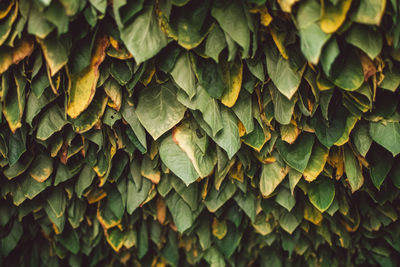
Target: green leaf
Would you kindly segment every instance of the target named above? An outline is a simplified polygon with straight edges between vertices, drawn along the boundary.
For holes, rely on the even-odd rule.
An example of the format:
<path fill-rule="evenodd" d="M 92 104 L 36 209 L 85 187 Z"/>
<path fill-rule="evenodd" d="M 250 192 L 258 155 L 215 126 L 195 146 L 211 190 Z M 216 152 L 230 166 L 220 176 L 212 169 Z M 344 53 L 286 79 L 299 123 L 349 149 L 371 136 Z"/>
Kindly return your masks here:
<path fill-rule="evenodd" d="M 181 7 L 173 8 L 171 13 L 170 20 L 170 28 L 171 34 L 177 41 L 179 45 L 188 50 L 196 47 L 204 40 L 212 25 L 212 21 L 209 14 L 210 1 L 209 0 L 205 1 L 191 1 L 187 4 Z"/>
<path fill-rule="evenodd" d="M 232 198 L 238 188 L 235 185 L 232 181 L 226 181 L 218 190 L 214 187 L 212 187 L 205 200 L 204 199 L 204 203 L 209 211 L 214 213 L 216 211 L 224 205 L 228 200 Z"/>
<path fill-rule="evenodd" d="M 281 140 L 277 140 L 276 145 L 277 150 L 278 150 L 280 155 L 289 166 L 300 172 L 304 172 L 306 168 L 311 155 L 314 142 L 314 135 L 307 133 L 302 133 L 297 139 L 294 144 L 289 144 Z"/>
<path fill-rule="evenodd" d="M 51 137 L 54 133 L 60 131 L 63 127 L 64 125 L 68 123 L 65 119 L 65 114 L 63 110 L 56 104 L 54 104 L 51 108 L 46 111 L 40 119 L 38 123 L 38 127 L 36 135 L 36 138 L 40 140 L 46 140 Z"/>
<path fill-rule="evenodd" d="M 221 70 L 214 60 L 210 59 L 205 59 L 191 54 L 191 58 L 193 66 L 193 69 L 195 73 L 199 83 L 207 92 L 211 97 L 216 98 L 220 98 L 225 90 L 225 85 L 223 81 L 223 78 Z"/>
<path fill-rule="evenodd" d="M 361 0 L 359 5 L 357 9 L 352 15 L 351 17 L 353 21 L 360 23 L 367 24 L 372 24 L 379 25 L 385 9 L 386 4 L 386 0 Z"/>
<path fill-rule="evenodd" d="M 141 185 L 137 184 L 137 183 L 132 181 L 132 180 L 128 175 L 127 184 L 127 198 L 126 209 L 128 213 L 128 214 L 132 214 L 146 199 L 147 198 L 152 186 L 152 182 L 150 180 L 146 179 L 145 179 L 139 175 L 139 179 L 141 180 Z"/>
<path fill-rule="evenodd" d="M 389 172 L 392 167 L 393 161 L 393 156 L 386 150 L 379 146 L 375 145 L 372 148 L 370 153 L 368 153 L 367 158 L 369 165 L 370 169 L 370 173 L 371 179 L 375 187 L 379 190 L 382 184 L 387 176 Z"/>
<path fill-rule="evenodd" d="M 17 247 L 18 243 L 21 238 L 23 234 L 23 228 L 20 222 L 19 222 L 15 220 L 12 225 L 11 231 L 6 234 L 0 241 L 0 248 L 1 254 L 4 258 L 5 257 Z"/>
<path fill-rule="evenodd" d="M 362 167 L 361 163 L 357 160 L 355 156 L 351 150 L 348 146 L 344 146 L 344 162 L 345 170 L 352 192 L 353 193 L 359 189 L 360 189 L 364 182 L 364 178 L 362 172 Z"/>
<path fill-rule="evenodd" d="M 219 62 L 219 56 L 220 54 L 227 45 L 225 39 L 224 33 L 223 32 L 218 24 L 214 24 L 212 28 L 205 41 L 205 52 L 204 50 L 205 55 L 209 56 L 217 62 Z"/>
<path fill-rule="evenodd" d="M 241 90 L 241 91 L 238 98 L 236 103 L 235 104 L 232 108 L 235 114 L 243 124 L 246 130 L 246 133 L 251 133 L 254 129 L 254 121 L 253 114 L 252 99 L 251 95 L 246 91 L 245 90 Z"/>
<path fill-rule="evenodd" d="M 400 122 L 385 122 L 385 124 L 378 122 L 370 122 L 369 126 L 369 133 L 372 139 L 392 153 L 394 157 L 400 153 Z"/>
<path fill-rule="evenodd" d="M 36 36 L 42 39 L 43 39 L 53 30 L 55 26 L 52 23 L 48 22 L 40 11 L 36 4 L 32 4 L 30 9 L 28 22 L 27 29 L 28 33 Z"/>
<path fill-rule="evenodd" d="M 315 129 L 315 134 L 320 142 L 325 146 L 329 148 L 342 136 L 345 130 L 346 122 L 345 118 L 348 116 L 348 112 L 345 108 L 341 107 L 335 110 L 327 126 L 326 123 L 321 117 L 321 113 L 317 112 L 311 119 L 311 126 Z"/>
<path fill-rule="evenodd" d="M 345 38 L 347 42 L 359 48 L 365 52 L 371 59 L 375 59 L 375 57 L 379 55 L 382 49 L 383 43 L 382 35 L 380 33 L 373 30 L 366 26 L 354 24 L 347 33 Z"/>
<path fill-rule="evenodd" d="M 53 171 L 53 159 L 49 157 L 45 154 L 39 154 L 38 156 L 37 154 L 33 162 L 29 171 L 30 176 L 39 182 L 43 182 L 47 180 L 49 178 Z"/>
<path fill-rule="evenodd" d="M 37 38 L 37 40 L 40 45 L 47 63 L 49 67 L 51 76 L 54 76 L 68 61 L 69 52 L 71 45 L 70 39 L 66 36 L 59 37 L 55 35 L 51 35 L 43 39 Z"/>
<path fill-rule="evenodd" d="M 252 223 L 255 222 L 256 216 L 256 200 L 255 195 L 250 192 L 246 194 L 240 194 L 238 193 L 234 198 L 234 199 L 238 205 L 246 214 L 249 218 Z"/>
<path fill-rule="evenodd" d="M 172 135 L 168 135 L 161 143 L 159 149 L 160 157 L 163 163 L 176 175 L 187 185 L 193 183 L 199 176 L 194 167 L 192 163 L 184 151 L 182 151 L 178 145 L 174 141 Z"/>
<path fill-rule="evenodd" d="M 296 102 L 297 102 L 297 96 L 293 96 L 290 100 L 284 95 L 279 92 L 275 86 L 271 83 L 269 86 L 270 92 L 272 96 L 272 100 L 274 104 L 274 117 L 277 122 L 283 125 L 286 125 L 290 123 Z"/>
<path fill-rule="evenodd" d="M 197 124 L 193 121 L 184 121 L 178 126 L 173 129 L 172 136 L 174 141 L 186 154 L 192 163 L 195 169 L 201 178 L 208 176 L 213 170 L 217 160 L 215 150 L 211 149 L 207 149 L 209 140 L 206 134 L 201 132 Z"/>
<path fill-rule="evenodd" d="M 138 104 L 136 109 L 136 113 L 141 123 L 155 140 L 174 126 L 183 118 L 186 109 L 176 98 L 176 89 L 172 84 L 168 83 L 143 89 L 139 95 Z"/>
<path fill-rule="evenodd" d="M 167 206 L 170 211 L 175 223 L 178 230 L 178 231 L 182 233 L 192 226 L 194 222 L 194 217 L 191 209 L 187 203 L 176 193 L 172 193 L 174 194 L 169 194 L 165 199 Z"/>
<path fill-rule="evenodd" d="M 28 169 L 34 158 L 32 154 L 30 153 L 24 153 L 17 162 L 11 165 L 10 165 L 2 170 L 3 174 L 9 179 L 12 179 L 20 175 L 26 171 Z"/>
<path fill-rule="evenodd" d="M 40 97 L 37 97 L 34 93 L 30 93 L 27 100 L 26 107 L 25 120 L 32 128 L 32 124 L 34 119 L 41 111 L 46 105 L 53 101 L 56 97 L 52 91 L 48 88 L 47 88 Z"/>
<path fill-rule="evenodd" d="M 320 28 L 319 23 L 320 15 L 319 13 L 321 9 L 320 4 L 315 0 L 308 0 L 301 3 L 297 15 L 298 24 L 301 44 L 301 50 L 307 60 L 314 64 L 318 63 L 321 52 L 323 46 L 330 37 L 330 34 L 327 34 Z"/>
<path fill-rule="evenodd" d="M 214 2 L 211 12 L 212 16 L 216 19 L 223 30 L 237 43 L 243 48 L 243 57 L 247 57 L 249 53 L 250 47 L 250 31 L 248 25 L 246 21 L 245 11 L 243 10 L 243 6 L 240 1 L 235 0 L 233 1 L 227 1 L 226 0 L 222 1 Z"/>
<path fill-rule="evenodd" d="M 178 58 L 173 69 L 172 68 L 171 75 L 175 82 L 180 88 L 184 90 L 191 100 L 193 97 L 196 93 L 196 81 L 195 76 L 192 70 L 190 58 L 190 56 L 188 52 L 182 52 Z"/>
<path fill-rule="evenodd" d="M 122 116 L 127 122 L 132 129 L 137 138 L 142 146 L 147 150 L 146 132 L 142 125 L 141 125 L 137 115 L 134 107 L 129 105 L 127 101 L 123 101 L 121 110 L 121 114 Z"/>
<path fill-rule="evenodd" d="M 263 197 L 267 197 L 273 193 L 276 188 L 282 181 L 286 176 L 289 170 L 287 166 L 286 166 L 282 163 L 275 161 L 275 162 L 262 165 L 262 170 L 260 180 L 260 190 L 263 196 Z"/>
<path fill-rule="evenodd" d="M 165 35 L 159 26 L 154 10 L 154 5 L 145 5 L 142 10 L 135 18 L 132 23 L 126 26 L 122 29 L 120 29 L 120 36 L 126 47 L 133 56 L 137 65 L 151 58 L 157 54 L 161 49 L 167 45 L 167 39 Z"/>
<path fill-rule="evenodd" d="M 345 55 L 338 59 L 338 63 L 333 66 L 332 72 L 334 77 L 332 81 L 335 85 L 345 90 L 350 91 L 354 91 L 361 87 L 364 81 L 364 76 L 361 63 L 359 58 L 354 51 L 350 51 Z"/>
<path fill-rule="evenodd" d="M 83 193 L 91 184 L 96 174 L 93 170 L 89 165 L 85 164 L 82 169 L 75 184 L 75 192 L 79 199 L 81 197 Z"/>
<path fill-rule="evenodd" d="M 268 74 L 274 84 L 280 92 L 290 100 L 296 92 L 300 84 L 301 80 L 301 74 L 293 70 L 290 65 L 289 61 L 284 59 L 279 53 L 276 48 L 270 45 L 264 49 L 266 56 L 266 61 Z"/>
<path fill-rule="evenodd" d="M 339 55 L 340 54 L 339 47 L 337 43 L 336 38 L 331 38 L 324 47 L 322 51 L 320 61 L 321 59 L 321 63 L 323 70 L 327 76 L 329 76 L 331 71 L 332 66 L 336 59 Z"/>
<path fill-rule="evenodd" d="M 193 110 L 199 110 L 201 113 L 203 118 L 207 125 L 211 128 L 212 136 L 214 136 L 223 128 L 222 119 L 219 102 L 215 99 L 209 96 L 209 95 L 205 89 L 199 85 L 198 85 L 196 89 L 196 95 L 190 100 L 186 94 L 178 92 L 177 97 L 178 101 L 179 101 L 184 105 Z"/>
<path fill-rule="evenodd" d="M 214 136 L 212 134 L 212 130 L 204 121 L 199 115 L 199 114 L 194 112 L 193 114 L 196 120 L 204 131 L 223 149 L 227 152 L 229 159 L 233 157 L 240 148 L 240 141 L 239 132 L 237 124 L 237 119 L 231 110 L 221 105 L 221 115 L 223 128 Z"/>
<path fill-rule="evenodd" d="M 310 184 L 308 194 L 310 202 L 321 212 L 325 211 L 329 208 L 333 201 L 335 196 L 335 188 L 333 180 L 329 178 L 324 176 L 320 176 L 317 180 Z"/>
<path fill-rule="evenodd" d="M 353 142 L 359 153 L 364 157 L 365 157 L 371 146 L 372 142 L 372 140 L 369 134 L 369 125 L 366 123 L 357 123 L 352 133 L 353 137 Z"/>

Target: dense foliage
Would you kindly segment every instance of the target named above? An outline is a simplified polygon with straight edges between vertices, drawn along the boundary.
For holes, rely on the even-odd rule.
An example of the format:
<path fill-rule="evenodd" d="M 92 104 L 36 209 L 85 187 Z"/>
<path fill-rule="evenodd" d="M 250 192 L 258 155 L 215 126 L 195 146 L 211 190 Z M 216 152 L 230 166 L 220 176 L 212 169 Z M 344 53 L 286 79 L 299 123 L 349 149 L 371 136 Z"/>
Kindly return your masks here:
<path fill-rule="evenodd" d="M 361 265 L 400 266 L 400 95 L 400 6 L 396 0 L 121 0 L 1 0 L 0 5 L 0 187 L 0 266 L 205 266 L 348 266 Z"/>

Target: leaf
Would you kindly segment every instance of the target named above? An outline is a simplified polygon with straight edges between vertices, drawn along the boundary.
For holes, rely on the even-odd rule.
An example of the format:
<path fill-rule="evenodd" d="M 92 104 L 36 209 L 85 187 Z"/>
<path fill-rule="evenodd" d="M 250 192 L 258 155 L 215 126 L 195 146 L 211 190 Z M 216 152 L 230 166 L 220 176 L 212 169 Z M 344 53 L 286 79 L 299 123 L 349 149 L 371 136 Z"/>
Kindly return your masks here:
<path fill-rule="evenodd" d="M 365 52 L 371 59 L 375 59 L 380 53 L 382 49 L 383 43 L 382 36 L 380 33 L 373 30 L 366 26 L 354 24 L 347 33 L 345 38 L 347 42 L 359 48 Z"/>
<path fill-rule="evenodd" d="M 240 2 L 236 0 L 234 1 L 228 1 L 224 1 L 214 2 L 211 12 L 212 16 L 216 19 L 223 30 L 237 43 L 243 48 L 243 55 L 245 58 L 249 54 L 250 44 L 250 31 L 247 23 L 245 20 L 245 12 Z"/>
<path fill-rule="evenodd" d="M 104 113 L 107 103 L 108 97 L 102 92 L 97 92 L 97 93 L 86 110 L 81 113 L 75 118 L 71 120 L 73 127 L 75 132 L 79 133 L 83 133 L 88 131 L 95 125 L 99 122 Z"/>
<path fill-rule="evenodd" d="M 218 64 L 219 60 L 219 56 L 220 54 L 227 45 L 225 39 L 224 33 L 223 32 L 218 24 L 214 24 L 212 28 L 205 41 L 205 49 L 204 53 L 208 56 L 215 60 Z"/>
<path fill-rule="evenodd" d="M 253 115 L 252 98 L 251 96 L 247 91 L 243 90 L 240 93 L 236 103 L 235 104 L 232 108 L 235 114 L 243 124 L 246 130 L 246 133 L 251 133 L 254 129 L 254 120 Z"/>
<path fill-rule="evenodd" d="M 322 5 L 322 11 L 321 18 L 320 22 L 321 28 L 325 33 L 333 33 L 337 31 L 341 27 L 345 20 L 348 12 L 351 6 L 352 0 L 343 0 L 337 1 L 340 3 L 333 4 L 330 0 L 321 1 Z"/>
<path fill-rule="evenodd" d="M 165 35 L 162 31 L 158 24 L 154 10 L 154 5 L 145 5 L 142 10 L 129 25 L 126 26 L 122 29 L 120 29 L 120 36 L 126 47 L 133 56 L 137 65 L 151 58 L 157 54 L 161 49 L 167 45 L 167 39 Z"/>
<path fill-rule="evenodd" d="M 221 97 L 221 103 L 228 107 L 233 107 L 236 102 L 239 96 L 240 91 L 242 84 L 243 68 L 243 64 L 240 59 L 236 59 L 231 63 L 223 61 L 221 62 L 222 66 L 223 76 L 226 87 L 224 92 Z"/>
<path fill-rule="evenodd" d="M 372 24 L 379 25 L 385 9 L 386 4 L 386 0 L 361 0 L 359 5 L 357 9 L 352 15 L 351 17 L 353 21 L 360 23 L 367 24 Z"/>
<path fill-rule="evenodd" d="M 272 98 L 272 100 L 274 104 L 274 117 L 277 122 L 283 125 L 286 125 L 290 123 L 296 102 L 297 102 L 297 96 L 294 96 L 289 100 L 285 95 L 281 94 L 273 84 L 269 84 L 271 85 L 269 87 Z"/>
<path fill-rule="evenodd" d="M 372 140 L 369 134 L 369 125 L 366 123 L 357 123 L 355 127 L 352 134 L 353 134 L 353 142 L 358 151 L 361 155 L 361 156 L 365 157 L 371 146 L 372 142 Z"/>
<path fill-rule="evenodd" d="M 237 189 L 237 188 L 234 183 L 230 182 L 232 181 L 227 181 L 218 190 L 214 187 L 212 187 L 205 200 L 204 199 L 204 203 L 209 211 L 214 213 L 216 211 L 222 207 L 227 201 L 233 197 Z"/>
<path fill-rule="evenodd" d="M 45 90 L 43 94 L 42 93 L 40 97 L 37 97 L 34 93 L 30 93 L 27 100 L 26 107 L 25 120 L 32 128 L 32 124 L 34 119 L 42 110 L 46 105 L 53 101 L 56 97 L 49 87 L 47 90 Z"/>
<path fill-rule="evenodd" d="M 173 8 L 171 12 L 169 25 L 170 35 L 175 39 L 176 39 L 179 45 L 188 50 L 197 47 L 205 38 L 210 30 L 212 26 L 212 21 L 209 14 L 210 1 L 190 1 L 189 3 L 178 8 Z"/>
<path fill-rule="evenodd" d="M 306 168 L 311 155 L 314 142 L 314 135 L 307 133 L 302 133 L 295 142 L 295 143 L 291 145 L 287 143 L 277 139 L 276 146 L 277 150 L 286 163 L 291 167 L 300 172 L 304 172 Z"/>
<path fill-rule="evenodd" d="M 152 184 L 150 180 L 146 179 L 143 179 L 140 175 L 139 178 L 140 178 L 142 182 L 141 186 L 132 181 L 132 180 L 128 175 L 127 184 L 127 199 L 126 208 L 127 212 L 131 215 L 146 199 L 151 189 Z"/>
<path fill-rule="evenodd" d="M 172 84 L 168 83 L 143 89 L 139 95 L 138 104 L 136 109 L 136 113 L 140 122 L 155 140 L 174 126 L 183 118 L 186 108 L 186 107 L 176 100 L 176 89 Z"/>
<path fill-rule="evenodd" d="M 301 81 L 301 77 L 300 73 L 294 71 L 291 68 L 289 61 L 284 59 L 278 52 L 276 49 L 270 46 L 264 50 L 266 57 L 266 61 L 268 74 L 274 84 L 280 92 L 290 100 L 296 92 L 299 86 Z"/>
<path fill-rule="evenodd" d="M 54 104 L 51 108 L 46 111 L 40 119 L 38 123 L 38 128 L 36 134 L 36 138 L 40 140 L 46 140 L 51 137 L 54 133 L 60 131 L 64 126 L 67 122 L 65 119 L 65 115 L 62 109 L 56 104 Z"/>
<path fill-rule="evenodd" d="M 207 151 L 208 142 L 208 138 L 205 133 L 201 133 L 200 129 L 193 122 L 189 121 L 184 121 L 178 126 L 174 128 L 172 133 L 172 137 L 174 141 L 186 154 L 192 163 L 194 168 L 201 178 L 208 176 L 213 170 L 217 160 L 215 150 L 209 149 Z M 201 147 L 206 143 L 206 147 Z"/>
<path fill-rule="evenodd" d="M 353 193 L 359 189 L 360 189 L 364 182 L 364 178 L 362 172 L 362 167 L 361 163 L 357 160 L 355 156 L 351 150 L 348 146 L 344 146 L 344 161 L 345 171 L 351 188 L 352 192 Z"/>
<path fill-rule="evenodd" d="M 263 129 L 262 128 L 258 123 L 255 123 L 255 125 L 254 129 L 251 133 L 244 135 L 242 139 L 245 144 L 251 147 L 257 151 L 260 152 L 265 143 L 267 142 L 270 137 L 271 136 L 266 136 Z"/>
<path fill-rule="evenodd" d="M 262 194 L 263 197 L 267 197 L 273 193 L 276 188 L 282 181 L 286 176 L 289 170 L 288 167 L 283 164 L 278 162 L 279 161 L 275 161 L 275 162 L 262 165 L 262 170 L 260 180 L 260 190 Z"/>
<path fill-rule="evenodd" d="M 345 118 L 348 116 L 348 112 L 345 108 L 341 107 L 334 111 L 334 113 L 330 119 L 329 124 L 327 126 L 320 116 L 320 113 L 315 114 L 311 119 L 311 127 L 313 127 L 315 131 L 315 134 L 320 142 L 325 146 L 329 148 L 342 136 L 345 130 L 346 122 Z"/>
<path fill-rule="evenodd" d="M 176 175 L 187 185 L 193 183 L 199 176 L 199 175 L 188 157 L 179 147 L 173 140 L 172 135 L 168 135 L 161 143 L 159 149 L 160 157 L 163 163 Z"/>
<path fill-rule="evenodd" d="M 165 198 L 167 206 L 170 211 L 177 228 L 179 232 L 183 233 L 184 232 L 189 228 L 191 227 L 194 222 L 194 218 L 192 212 L 192 211 L 186 202 L 176 193 L 172 194 L 170 194 Z"/>
<path fill-rule="evenodd" d="M 323 170 L 328 157 L 329 152 L 330 151 L 318 142 L 316 142 L 313 147 L 311 155 L 306 168 L 305 169 L 303 175 L 306 181 L 310 182 L 315 180 L 320 174 Z"/>
<path fill-rule="evenodd" d="M 221 70 L 217 64 L 211 59 L 204 59 L 200 57 L 196 56 L 195 57 L 192 53 L 191 57 L 194 71 L 201 87 L 205 89 L 209 95 L 214 98 L 220 98 L 225 90 L 225 85 L 223 81 L 223 78 Z"/>
<path fill-rule="evenodd" d="M 114 79 L 109 79 L 103 86 L 105 92 L 109 98 L 112 102 L 110 103 L 109 101 L 109 105 L 114 109 L 117 111 L 119 111 L 121 107 L 122 103 L 122 90 L 118 83 L 113 80 Z"/>
<path fill-rule="evenodd" d="M 329 178 L 324 176 L 320 176 L 317 180 L 310 184 L 308 194 L 310 202 L 321 212 L 323 212 L 327 210 L 332 203 L 334 199 L 335 195 L 335 189 L 334 182 Z"/>
<path fill-rule="evenodd" d="M 107 241 L 114 250 L 115 252 L 119 252 L 119 251 L 122 247 L 127 237 L 127 235 L 117 227 L 113 227 L 115 228 L 108 229 L 107 232 L 106 239 Z"/>
<path fill-rule="evenodd" d="M 196 115 L 196 113 L 193 113 L 196 120 L 205 132 L 223 149 L 227 152 L 229 160 L 233 157 L 240 148 L 240 141 L 239 132 L 237 124 L 237 119 L 233 113 L 228 109 L 222 106 L 221 109 L 222 124 L 223 126 L 222 130 L 218 132 L 214 137 L 212 134 L 212 129 L 207 125 L 205 123 L 200 116 Z"/>
<path fill-rule="evenodd" d="M 132 129 L 137 138 L 140 143 L 145 149 L 147 148 L 146 133 L 146 132 L 142 125 L 141 125 L 137 115 L 133 106 L 128 106 L 130 105 L 126 102 L 128 101 L 123 101 L 121 110 L 121 114 L 122 116 L 127 122 Z"/>
<path fill-rule="evenodd" d="M 33 162 L 29 171 L 30 176 L 36 180 L 36 181 L 41 182 L 41 183 L 45 181 L 49 178 L 53 171 L 53 159 L 44 154 L 40 154 L 35 157 L 35 158 Z"/>
<path fill-rule="evenodd" d="M 82 169 L 75 184 L 75 193 L 77 194 L 78 198 L 81 198 L 82 195 L 85 190 L 91 185 L 94 178 L 96 174 L 91 167 L 87 164 L 85 164 Z"/>
<path fill-rule="evenodd" d="M 196 93 L 196 81 L 195 76 L 192 70 L 190 58 L 190 56 L 188 52 L 182 52 L 178 58 L 173 69 L 172 68 L 171 75 L 175 82 L 180 88 L 184 90 L 191 100 L 193 97 Z"/>
<path fill-rule="evenodd" d="M 400 122 L 386 122 L 386 125 L 380 122 L 370 122 L 369 127 L 369 133 L 372 139 L 392 153 L 394 157 L 400 153 Z"/>
<path fill-rule="evenodd" d="M 16 130 L 22 126 L 21 121 L 24 112 L 26 99 L 25 96 L 26 92 L 25 91 L 26 79 L 17 71 L 14 72 L 15 87 L 7 93 L 3 106 L 3 112 L 4 116 L 8 123 L 10 130 L 15 134 Z"/>
<path fill-rule="evenodd" d="M 43 39 L 53 30 L 55 26 L 51 23 L 47 21 L 40 10 L 37 6 L 36 4 L 32 4 L 30 9 L 28 22 L 27 27 L 27 32 L 40 38 Z"/>
<path fill-rule="evenodd" d="M 307 0 L 300 5 L 297 15 L 298 24 L 301 44 L 301 50 L 307 60 L 314 64 L 318 63 L 322 48 L 325 43 L 330 37 L 330 35 L 325 33 L 320 27 L 318 23 L 320 17 L 319 10 L 321 9 L 319 3 L 314 0 Z"/>
<path fill-rule="evenodd" d="M 207 125 L 211 127 L 211 131 L 213 136 L 214 136 L 223 128 L 222 119 L 219 102 L 215 99 L 209 96 L 205 89 L 198 85 L 196 89 L 196 95 L 190 100 L 185 94 L 184 96 L 178 92 L 177 97 L 178 101 L 179 101 L 184 105 L 193 110 L 199 110 L 201 113 L 203 118 Z"/>
<path fill-rule="evenodd" d="M 339 52 L 339 47 L 337 43 L 336 38 L 331 38 L 324 47 L 322 51 L 320 60 L 323 70 L 327 76 L 329 76 L 331 71 L 332 66 L 336 59 L 339 55 L 340 51 Z"/>
<path fill-rule="evenodd" d="M 70 40 L 65 36 L 59 37 L 55 35 L 49 35 L 45 39 L 35 38 L 41 47 L 42 50 L 47 63 L 49 67 L 51 76 L 54 76 L 63 66 L 67 64 L 68 60 L 69 52 L 71 45 Z"/>
<path fill-rule="evenodd" d="M 370 169 L 370 173 L 371 179 L 375 187 L 379 190 L 382 184 L 387 176 L 389 172 L 392 167 L 393 161 L 393 156 L 386 150 L 379 146 L 375 145 L 371 150 L 371 152 L 367 154 L 367 158 L 369 165 Z"/>
<path fill-rule="evenodd" d="M 69 96 L 68 100 L 67 113 L 73 119 L 78 117 L 84 110 L 88 108 L 95 94 L 96 90 L 96 86 L 99 76 L 99 67 L 105 57 L 105 50 L 108 45 L 109 39 L 104 35 L 97 40 L 97 45 L 94 53 L 91 59 L 90 65 L 78 73 L 71 76 L 71 86 L 68 92 Z"/>
<path fill-rule="evenodd" d="M 17 162 L 11 165 L 10 165 L 2 170 L 4 175 L 9 179 L 12 179 L 20 175 L 26 171 L 29 167 L 32 162 L 34 157 L 33 156 L 31 153 L 26 153 L 21 156 L 21 158 Z"/>

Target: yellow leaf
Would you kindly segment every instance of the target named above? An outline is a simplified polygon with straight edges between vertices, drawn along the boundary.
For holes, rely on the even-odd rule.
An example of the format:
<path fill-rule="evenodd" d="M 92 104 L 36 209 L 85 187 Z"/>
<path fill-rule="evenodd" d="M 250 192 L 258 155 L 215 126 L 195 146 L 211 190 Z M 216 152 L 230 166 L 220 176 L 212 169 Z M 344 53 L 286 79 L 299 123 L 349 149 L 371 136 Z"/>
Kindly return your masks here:
<path fill-rule="evenodd" d="M 278 3 L 283 11 L 289 13 L 291 13 L 292 6 L 297 2 L 300 0 L 278 0 Z"/>
<path fill-rule="evenodd" d="M 304 219 L 313 223 L 316 225 L 320 225 L 323 219 L 323 216 L 321 212 L 312 205 L 306 202 L 306 204 L 304 210 Z"/>
<path fill-rule="evenodd" d="M 284 47 L 284 42 L 286 38 L 287 32 L 279 31 L 274 27 L 272 25 L 270 28 L 270 32 L 273 39 L 279 51 L 284 59 L 288 59 L 288 57 L 285 46 Z"/>
<path fill-rule="evenodd" d="M 281 125 L 280 129 L 281 137 L 282 140 L 290 144 L 294 143 L 301 131 L 296 126 L 291 123 L 287 125 Z"/>
<path fill-rule="evenodd" d="M 218 221 L 218 219 L 214 217 L 212 224 L 212 232 L 214 236 L 221 240 L 222 239 L 225 237 L 228 231 L 227 225 L 225 220 L 221 221 Z"/>
<path fill-rule="evenodd" d="M 164 201 L 163 198 L 159 197 L 158 196 L 156 203 L 157 215 L 157 219 L 160 224 L 164 224 L 166 217 L 166 206 Z"/>
<path fill-rule="evenodd" d="M 322 30 L 326 33 L 333 33 L 337 31 L 343 23 L 350 8 L 352 0 L 341 0 L 338 4 L 334 5 L 328 0 L 322 0 L 321 3 L 321 13 L 320 26 Z"/>
<path fill-rule="evenodd" d="M 67 113 L 71 118 L 76 118 L 88 107 L 94 96 L 96 91 L 96 87 L 99 76 L 99 66 L 105 58 L 105 50 L 109 44 L 109 39 L 104 35 L 97 40 L 97 45 L 94 53 L 92 57 L 90 65 L 80 72 L 71 76 L 71 87 L 69 91 L 69 96 L 68 100 Z"/>
<path fill-rule="evenodd" d="M 9 5 L 3 6 L 0 8 L 0 20 L 6 17 L 11 10 L 11 9 L 14 5 L 15 4 L 19 4 L 14 0 L 11 1 L 7 4 Z"/>
<path fill-rule="evenodd" d="M 322 145 L 318 143 L 314 145 L 311 156 L 308 163 L 306 168 L 303 173 L 303 175 L 306 181 L 310 182 L 316 179 L 323 170 L 327 160 L 329 152 L 329 150 Z"/>
<path fill-rule="evenodd" d="M 236 58 L 235 62 L 223 62 L 222 65 L 223 76 L 225 82 L 226 88 L 221 98 L 221 103 L 228 107 L 233 107 L 236 102 L 238 98 L 242 83 L 243 68 L 243 64 L 240 58 Z"/>

